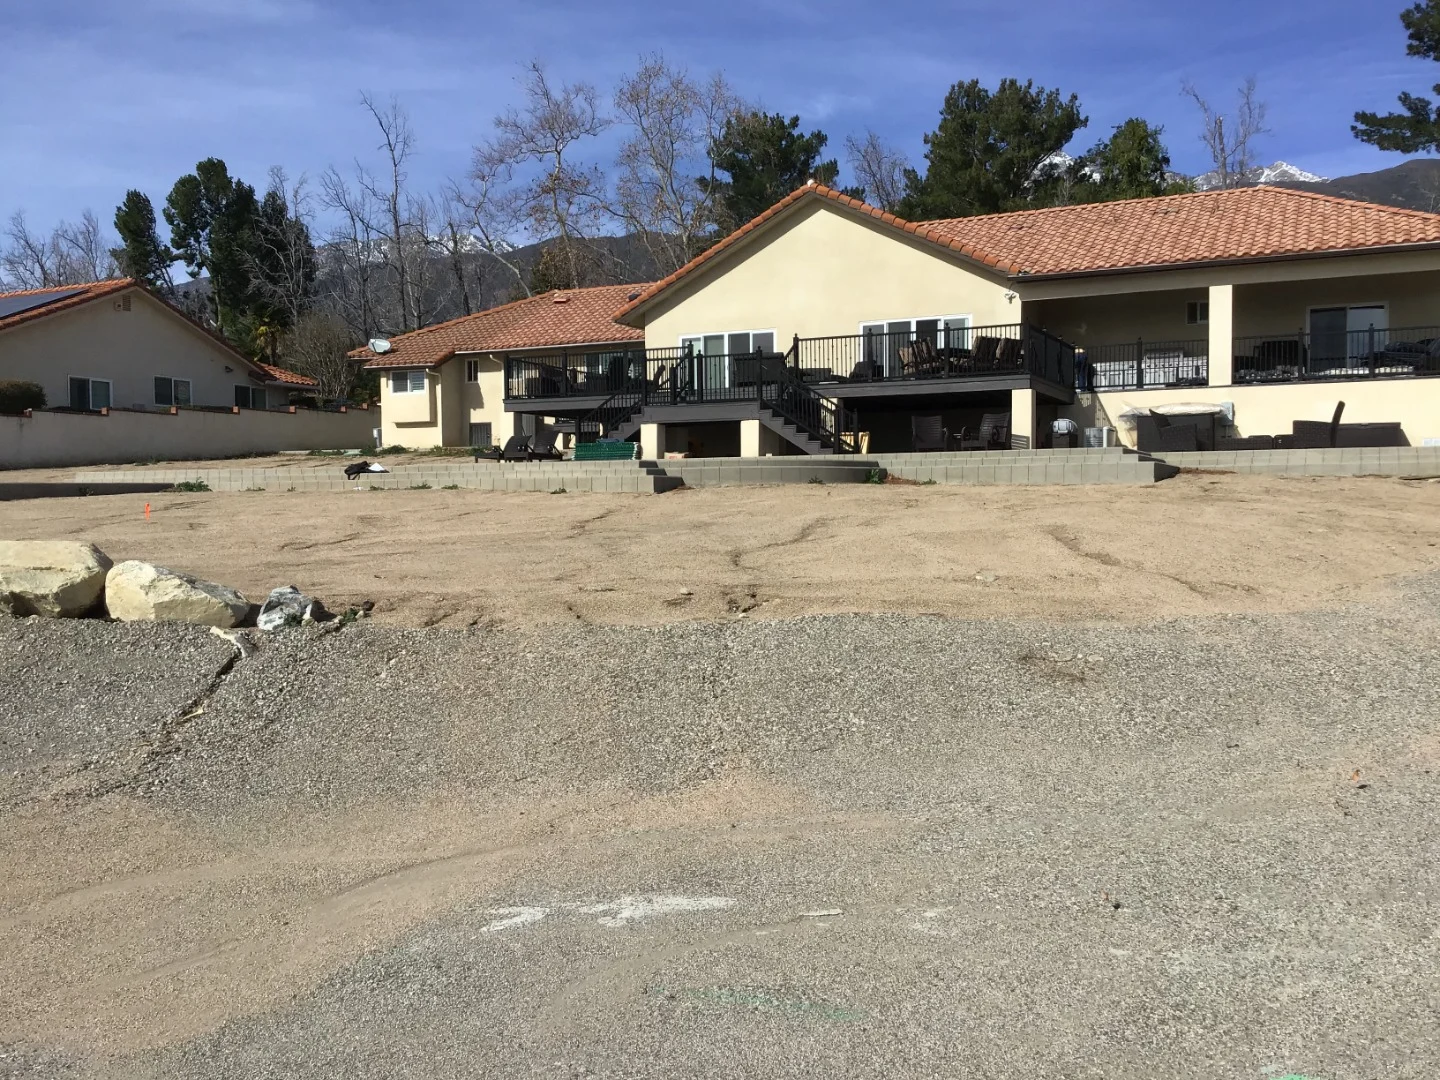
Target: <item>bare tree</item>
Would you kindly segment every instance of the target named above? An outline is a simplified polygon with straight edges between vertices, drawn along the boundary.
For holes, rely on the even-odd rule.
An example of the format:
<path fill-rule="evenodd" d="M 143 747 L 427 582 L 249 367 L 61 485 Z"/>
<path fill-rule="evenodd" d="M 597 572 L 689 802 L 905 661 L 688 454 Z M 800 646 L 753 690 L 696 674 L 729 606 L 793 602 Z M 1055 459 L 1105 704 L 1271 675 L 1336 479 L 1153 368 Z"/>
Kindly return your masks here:
<path fill-rule="evenodd" d="M 884 142 L 875 131 L 867 129 L 863 141 L 847 135 L 845 144 L 850 167 L 864 191 L 866 200 L 876 207 L 894 213 L 905 191 L 904 176 L 908 163 L 900 152 Z"/>
<path fill-rule="evenodd" d="M 541 64 L 532 61 L 521 83 L 526 102 L 523 109 L 513 108 L 495 119 L 496 135 L 477 150 L 477 157 L 492 175 L 503 176 L 509 167 L 512 177 L 527 165 L 536 167 L 539 174 L 510 193 L 535 234 L 541 238 L 553 237 L 560 246 L 563 260 L 572 284 L 580 284 L 587 255 L 583 242 L 592 226 L 606 215 L 605 180 L 599 169 L 577 161 L 577 143 L 601 134 L 610 124 L 601 113 L 596 90 L 585 82 L 552 87 Z"/>
<path fill-rule="evenodd" d="M 362 341 L 340 316 L 332 312 L 310 311 L 302 315 L 287 337 L 285 354 L 286 362 L 293 371 L 315 378 L 318 384 L 318 395 L 322 400 L 337 401 L 347 399 L 356 380 L 357 362 L 348 358 L 347 353 Z"/>
<path fill-rule="evenodd" d="M 486 274 L 485 243 L 470 231 L 472 213 L 457 187 L 452 184 L 446 187 L 436 202 L 437 219 L 441 226 L 435 245 L 447 268 L 451 302 L 465 315 L 473 314 L 481 300 Z"/>
<path fill-rule="evenodd" d="M 407 190 L 408 164 L 414 150 L 414 137 L 407 113 L 394 96 L 382 109 L 369 94 L 362 94 L 361 101 L 374 120 L 382 136 L 378 149 L 384 153 L 384 173 L 378 176 L 357 165 L 357 183 L 366 194 L 371 205 L 380 209 L 381 216 L 376 225 L 383 238 L 386 259 L 394 279 L 401 333 L 419 326 L 411 319 L 416 300 L 412 294 L 414 267 L 412 260 L 417 248 L 410 237 L 416 226 L 411 214 L 416 205 Z"/>
<path fill-rule="evenodd" d="M 7 243 L 0 255 L 0 265 L 9 283 L 20 289 L 40 289 L 64 283 L 58 279 L 48 239 L 30 231 L 23 211 L 17 210 L 9 219 L 4 234 Z"/>
<path fill-rule="evenodd" d="M 0 268 L 8 279 L 21 289 L 37 289 L 69 284 L 82 284 L 105 280 L 117 276 L 118 269 L 96 214 L 86 209 L 78 222 L 60 222 L 48 236 L 31 231 L 22 211 L 16 211 L 9 220 L 4 232 L 6 246 L 0 253 Z"/>
<path fill-rule="evenodd" d="M 494 155 L 489 147 L 476 148 L 468 186 L 464 188 L 452 182 L 447 192 L 458 213 L 463 212 L 465 226 L 482 250 L 514 276 L 517 286 L 528 296 L 530 292 L 524 271 L 510 256 L 516 246 L 511 239 L 523 226 L 523 207 L 510 186 L 514 177 L 511 164 Z"/>
<path fill-rule="evenodd" d="M 740 111 L 741 101 L 719 72 L 703 83 L 692 79 L 684 69 L 671 67 L 660 53 L 643 56 L 635 73 L 621 81 L 614 96 L 615 108 L 627 123 L 629 133 L 620 146 L 614 212 L 629 231 L 641 237 L 660 275 L 669 274 L 708 247 L 715 224 L 716 170 L 711 152 L 728 118 Z"/>
<path fill-rule="evenodd" d="M 320 253 L 322 273 L 333 306 L 351 328 L 366 339 L 379 332 L 388 332 L 392 324 L 383 315 L 377 293 L 384 276 L 383 242 L 372 223 L 376 215 L 364 190 L 352 187 L 333 166 L 321 176 L 322 202 L 334 215 L 336 223 Z"/>
<path fill-rule="evenodd" d="M 1252 143 L 1269 130 L 1263 126 L 1267 109 L 1266 103 L 1256 100 L 1256 79 L 1251 75 L 1239 89 L 1234 118 L 1227 117 L 1213 108 L 1191 82 L 1183 83 L 1182 93 L 1193 100 L 1201 112 L 1203 126 L 1200 138 L 1211 156 L 1218 187 L 1225 189 L 1240 186 L 1248 181 L 1256 166 L 1252 154 Z"/>

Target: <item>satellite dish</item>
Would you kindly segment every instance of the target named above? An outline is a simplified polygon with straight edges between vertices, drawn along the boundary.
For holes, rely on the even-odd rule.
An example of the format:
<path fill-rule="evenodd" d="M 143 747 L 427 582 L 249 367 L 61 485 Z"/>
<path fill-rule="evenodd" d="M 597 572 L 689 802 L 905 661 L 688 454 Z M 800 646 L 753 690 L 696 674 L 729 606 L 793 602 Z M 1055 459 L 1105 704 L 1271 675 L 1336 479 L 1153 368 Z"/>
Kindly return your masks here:
<path fill-rule="evenodd" d="M 392 346 L 390 340 L 378 339 L 370 339 L 369 346 L 372 351 L 378 355 L 382 355 L 391 351 Z"/>

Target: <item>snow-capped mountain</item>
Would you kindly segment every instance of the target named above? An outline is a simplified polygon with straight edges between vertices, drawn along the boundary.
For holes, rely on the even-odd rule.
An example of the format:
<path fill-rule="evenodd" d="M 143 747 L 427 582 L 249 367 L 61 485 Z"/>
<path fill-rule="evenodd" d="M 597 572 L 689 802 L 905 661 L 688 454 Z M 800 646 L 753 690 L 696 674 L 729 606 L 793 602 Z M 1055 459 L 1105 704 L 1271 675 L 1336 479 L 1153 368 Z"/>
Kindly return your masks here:
<path fill-rule="evenodd" d="M 1295 182 L 1314 183 L 1325 183 L 1328 178 L 1304 170 L 1283 161 L 1278 161 L 1270 165 L 1251 169 L 1245 178 L 1245 184 L 1270 184 Z M 1197 190 L 1203 191 L 1212 190 L 1221 186 L 1218 172 L 1212 171 L 1195 177 L 1194 182 Z"/>

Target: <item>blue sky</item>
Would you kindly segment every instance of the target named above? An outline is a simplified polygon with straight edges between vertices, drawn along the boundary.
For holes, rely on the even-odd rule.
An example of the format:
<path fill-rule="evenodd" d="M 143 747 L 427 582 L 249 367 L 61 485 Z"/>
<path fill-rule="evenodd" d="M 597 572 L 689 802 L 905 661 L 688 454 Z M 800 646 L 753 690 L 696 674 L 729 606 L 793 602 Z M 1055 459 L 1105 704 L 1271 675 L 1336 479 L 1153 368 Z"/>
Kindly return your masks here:
<path fill-rule="evenodd" d="M 426 189 L 464 173 L 472 144 L 488 133 L 492 117 L 516 100 L 518 65 L 538 57 L 558 79 L 590 81 L 605 92 L 643 51 L 659 50 L 697 74 L 721 68 L 744 95 L 826 131 L 841 161 L 845 134 L 873 127 L 918 160 L 948 86 L 974 76 L 991 85 L 1008 74 L 1078 94 L 1091 124 L 1075 141 L 1085 147 L 1132 114 L 1163 125 L 1176 167 L 1188 172 L 1206 168 L 1193 105 L 1179 96 L 1181 80 L 1190 79 L 1216 103 L 1228 105 L 1244 76 L 1256 75 L 1272 129 L 1258 153 L 1330 176 L 1385 167 L 1402 159 L 1361 145 L 1348 132 L 1356 108 L 1388 110 L 1402 89 L 1424 92 L 1440 78 L 1440 66 L 1405 57 L 1399 0 L 1214 0 L 1202 5 L 1155 0 L 1065 0 L 855 3 L 850 0 L 732 0 L 720 5 L 647 0 L 492 3 L 445 0 L 125 0 L 6 0 L 0 104 L 0 218 L 22 208 L 33 224 L 46 226 L 91 207 L 107 222 L 127 187 L 140 187 L 160 204 L 175 178 L 204 156 L 222 156 L 234 172 L 261 187 L 271 164 L 312 175 L 373 151 L 375 136 L 357 102 L 360 91 L 399 96 L 411 113 L 419 141 L 412 181 Z M 595 149 L 602 164 L 614 148 L 609 142 Z"/>

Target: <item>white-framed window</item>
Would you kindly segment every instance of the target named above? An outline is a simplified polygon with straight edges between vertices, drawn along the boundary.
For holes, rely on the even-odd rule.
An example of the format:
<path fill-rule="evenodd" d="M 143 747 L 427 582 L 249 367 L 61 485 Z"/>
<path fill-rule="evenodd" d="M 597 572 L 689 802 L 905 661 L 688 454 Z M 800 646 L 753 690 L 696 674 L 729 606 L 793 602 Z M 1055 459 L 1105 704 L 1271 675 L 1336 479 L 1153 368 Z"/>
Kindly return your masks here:
<path fill-rule="evenodd" d="M 476 359 L 470 359 L 465 361 L 465 378 L 468 383 L 479 383 L 480 361 Z"/>
<path fill-rule="evenodd" d="M 235 405 L 241 408 L 263 410 L 268 407 L 268 398 L 267 391 L 263 388 L 254 387 L 247 384 L 235 384 Z"/>
<path fill-rule="evenodd" d="M 1186 307 L 1186 325 L 1204 325 L 1209 323 L 1209 306 L 1208 301 L 1189 301 Z"/>
<path fill-rule="evenodd" d="M 189 406 L 192 402 L 190 380 L 158 376 L 154 380 L 154 403 L 158 406 Z"/>
<path fill-rule="evenodd" d="M 71 376 L 69 380 L 69 408 L 80 411 L 96 411 L 112 406 L 112 386 L 109 380 L 96 379 Z"/>
<path fill-rule="evenodd" d="M 694 356 L 689 377 L 692 384 L 710 388 L 724 388 L 732 385 L 733 358 L 753 356 L 757 351 L 768 354 L 775 352 L 775 329 L 722 332 L 680 336 L 679 343 L 682 348 L 691 347 Z"/>
<path fill-rule="evenodd" d="M 864 342 L 863 363 L 877 367 L 877 373 L 889 378 L 902 374 L 900 350 L 917 339 L 929 341 L 938 348 L 969 348 L 971 344 L 969 331 L 971 320 L 969 315 L 944 315 L 860 323 L 860 333 Z"/>
<path fill-rule="evenodd" d="M 395 394 L 424 392 L 426 388 L 426 375 L 423 369 L 394 371 L 390 372 L 390 391 Z"/>

